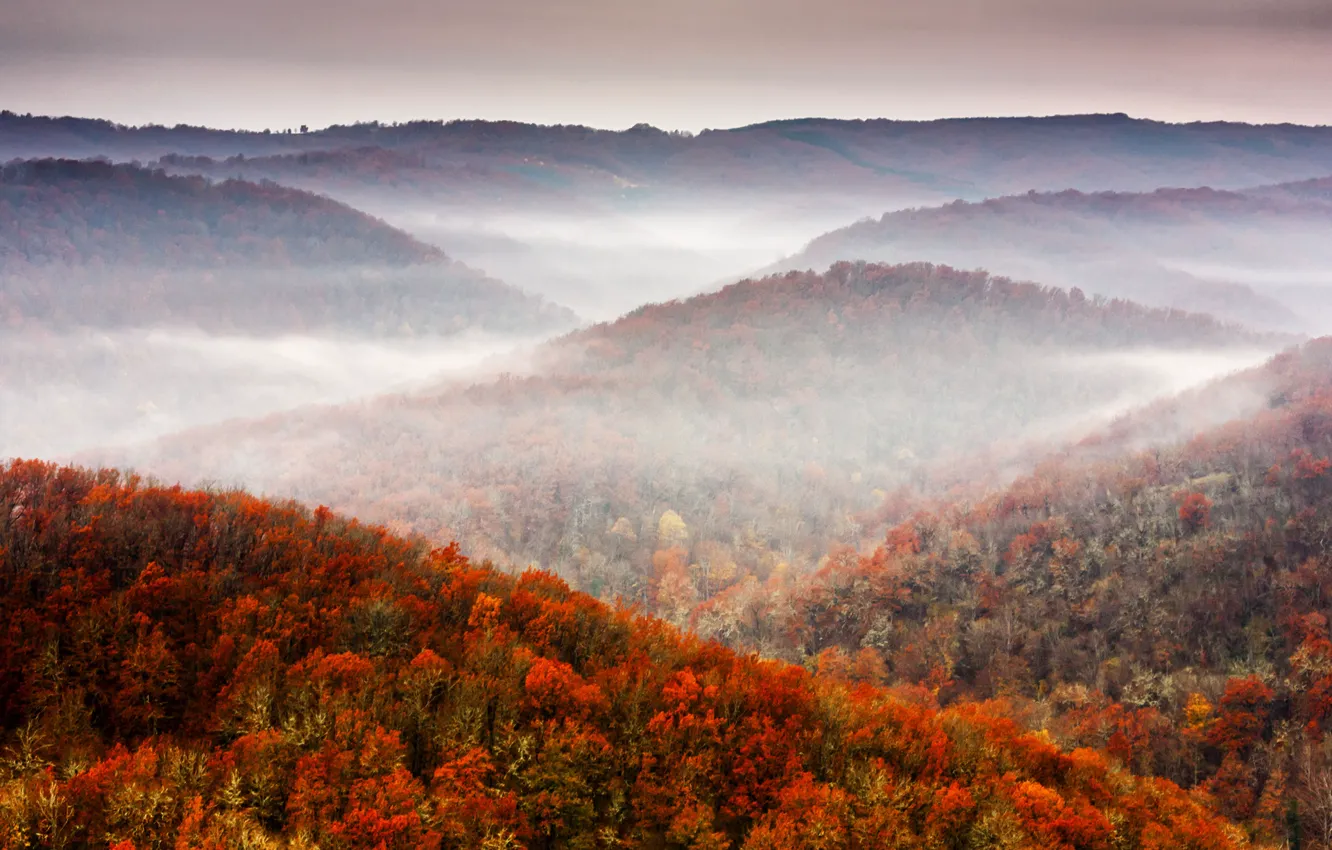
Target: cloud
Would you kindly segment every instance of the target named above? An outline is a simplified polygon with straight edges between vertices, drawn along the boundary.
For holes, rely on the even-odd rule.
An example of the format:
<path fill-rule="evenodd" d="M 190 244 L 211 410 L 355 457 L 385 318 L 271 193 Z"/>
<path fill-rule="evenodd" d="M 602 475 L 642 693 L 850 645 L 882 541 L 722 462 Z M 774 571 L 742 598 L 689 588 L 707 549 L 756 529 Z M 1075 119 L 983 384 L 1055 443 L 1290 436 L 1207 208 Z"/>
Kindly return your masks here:
<path fill-rule="evenodd" d="M 31 53 L 46 52 L 264 56 L 272 60 L 316 58 L 371 61 L 399 58 L 447 62 L 450 53 L 471 59 L 489 56 L 519 61 L 589 53 L 618 58 L 666 54 L 696 56 L 732 51 L 747 55 L 786 52 L 803 47 L 815 53 L 790 56 L 806 61 L 839 45 L 897 44 L 922 31 L 948 33 L 982 30 L 990 34 L 1037 29 L 1155 29 L 1217 27 L 1259 31 L 1332 32 L 1332 4 L 1325 0 L 934 0 L 928 4 L 909 0 L 689 0 L 581 0 L 555 3 L 545 0 L 239 0 L 226 3 L 185 3 L 173 0 L 0 0 L 0 47 Z"/>
<path fill-rule="evenodd" d="M 924 118 L 960 115 L 1117 111 L 1172 120 L 1332 121 L 1321 83 L 1332 74 L 1332 0 L 697 0 L 230 0 L 224 3 L 176 0 L 0 0 L 0 107 L 22 112 L 93 115 L 126 122 L 199 123 L 257 128 L 367 120 L 478 117 L 622 127 L 639 122 L 692 130 L 799 116 Z"/>
<path fill-rule="evenodd" d="M 1221 27 L 1238 29 L 1296 31 L 1307 34 L 1313 31 L 1332 31 L 1332 4 L 1324 0 L 1170 0 L 1166 2 L 1152 2 L 1148 0 L 1120 0 L 1110 4 L 1093 3 L 1083 12 L 1086 18 L 1093 21 L 1141 27 Z"/>

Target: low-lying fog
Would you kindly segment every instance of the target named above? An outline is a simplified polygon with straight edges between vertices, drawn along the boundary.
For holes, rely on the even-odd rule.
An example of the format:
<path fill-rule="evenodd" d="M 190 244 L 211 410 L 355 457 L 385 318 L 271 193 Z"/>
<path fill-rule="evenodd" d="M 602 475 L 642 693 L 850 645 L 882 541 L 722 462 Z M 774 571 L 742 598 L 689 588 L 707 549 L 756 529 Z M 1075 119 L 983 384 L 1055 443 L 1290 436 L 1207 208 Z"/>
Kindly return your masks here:
<path fill-rule="evenodd" d="M 1291 286 L 1314 286 L 1332 289 L 1332 266 L 1315 264 L 1258 266 L 1227 265 L 1183 260 L 1164 260 L 1163 265 L 1209 280 L 1245 282 L 1254 285 Z"/>
<path fill-rule="evenodd" d="M 842 205 L 772 208 L 771 202 L 740 208 L 705 203 L 688 209 L 655 209 L 591 215 L 524 212 L 476 213 L 450 208 L 375 211 L 391 223 L 446 251 L 449 255 L 506 282 L 566 306 L 591 321 L 611 320 L 646 303 L 667 301 L 704 292 L 749 275 L 801 249 L 812 238 L 871 212 L 878 214 L 907 202 L 902 199 L 891 202 L 868 202 L 861 208 Z"/>
<path fill-rule="evenodd" d="M 623 516 L 643 536 L 669 508 L 685 518 L 698 540 L 729 540 L 739 527 L 782 549 L 787 563 L 810 568 L 832 542 L 858 543 L 863 530 L 848 518 L 879 506 L 885 493 L 909 484 L 928 494 L 961 481 L 997 486 L 1030 471 L 1033 461 L 1104 428 L 1117 416 L 1149 401 L 1265 361 L 1271 349 L 1187 349 L 1138 348 L 1094 355 L 1063 348 L 1029 353 L 1031 367 L 992 373 L 974 360 L 966 369 L 941 368 L 934 383 L 879 377 L 781 392 L 788 382 L 769 376 L 762 392 L 693 393 L 688 378 L 641 384 L 622 373 L 605 383 L 571 380 L 514 392 L 479 392 L 439 399 L 429 392 L 332 409 L 311 407 L 245 426 L 211 429 L 84 459 L 88 462 L 130 465 L 168 480 L 242 486 L 265 495 L 327 505 L 361 518 L 445 540 L 461 539 L 469 554 L 518 568 L 534 563 L 557 571 L 579 587 L 629 599 L 640 598 L 626 543 L 607 530 Z M 1195 429 L 1254 412 L 1267 396 L 1248 392 L 1189 414 Z M 1172 442 L 1194 432 L 1171 426 L 1147 434 L 1149 445 Z M 620 554 L 582 562 L 583 551 Z M 850 374 L 877 374 L 850 360 Z M 549 370 L 538 351 L 534 371 Z M 782 370 L 798 370 L 798 364 L 776 360 Z"/>
<path fill-rule="evenodd" d="M 93 449 L 149 440 L 189 428 L 237 418 L 257 417 L 311 403 L 338 403 L 385 392 L 411 390 L 441 378 L 495 362 L 535 341 L 475 333 L 446 338 L 389 341 L 310 336 L 255 337 L 210 335 L 192 329 L 157 329 L 153 330 L 7 336 L 0 339 L 0 363 L 5 374 L 0 383 L 0 456 L 58 459 Z"/>
<path fill-rule="evenodd" d="M 1098 372 L 1133 376 L 1127 389 L 1116 398 L 1098 407 L 1061 421 L 1048 423 L 1051 435 L 1061 434 L 1066 439 L 1073 439 L 1096 430 L 1122 415 L 1164 397 L 1171 396 L 1221 377 L 1260 365 L 1279 352 L 1280 347 L 1187 351 L 1143 349 L 1128 352 L 1074 355 L 1061 358 L 1053 367 L 1067 372 L 1071 379 L 1086 379 Z M 1253 398 L 1241 400 L 1231 399 L 1232 405 L 1225 409 L 1198 411 L 1207 421 L 1198 425 L 1219 423 L 1250 414 L 1260 408 L 1267 399 Z M 1184 435 L 1159 434 L 1160 442 L 1170 442 Z"/>
<path fill-rule="evenodd" d="M 1315 335 L 1332 334 L 1332 264 L 1317 262 L 1313 257 L 1304 262 L 1295 262 L 1292 257 L 1287 256 L 1267 267 L 1239 265 L 1227 265 L 1181 260 L 1170 260 L 1162 264 L 1176 270 L 1185 272 L 1205 282 L 1226 283 L 1238 283 L 1276 299 L 1300 318 L 1300 326 L 1307 332 Z"/>

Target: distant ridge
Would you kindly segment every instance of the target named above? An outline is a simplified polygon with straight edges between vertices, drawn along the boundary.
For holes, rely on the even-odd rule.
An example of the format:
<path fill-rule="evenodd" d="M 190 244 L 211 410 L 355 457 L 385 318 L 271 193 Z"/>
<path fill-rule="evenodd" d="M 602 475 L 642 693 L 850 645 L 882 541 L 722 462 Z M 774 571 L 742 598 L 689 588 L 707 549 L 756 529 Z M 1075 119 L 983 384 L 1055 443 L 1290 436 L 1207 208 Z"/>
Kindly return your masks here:
<path fill-rule="evenodd" d="M 1212 185 L 1228 188 L 1312 178 L 1332 173 L 1332 128 L 1216 122 L 1174 124 L 1122 115 L 951 118 L 932 121 L 788 119 L 693 134 L 662 131 L 640 125 L 617 131 L 574 125 L 538 125 L 507 121 L 452 120 L 336 125 L 311 131 L 258 132 L 181 126 L 130 127 L 96 119 L 40 117 L 0 113 L 0 160 L 41 156 L 97 156 L 148 161 L 174 154 L 225 159 L 373 147 L 424 152 L 429 167 L 466 166 L 483 169 L 472 178 L 488 185 L 495 175 L 485 172 L 528 161 L 530 187 L 542 185 L 539 176 L 556 173 L 569 182 L 564 197 L 603 183 L 609 196 L 621 194 L 624 187 L 610 176 L 665 194 L 715 187 L 720 179 L 736 190 L 831 192 L 886 196 L 908 192 L 938 200 L 982 197 L 1036 189 L 1145 190 L 1168 184 Z M 817 139 L 792 134 L 818 133 Z"/>
<path fill-rule="evenodd" d="M 170 265 L 210 267 L 278 261 L 297 265 L 362 263 L 405 264 L 445 261 L 444 252 L 339 201 L 269 182 L 259 184 L 236 180 L 212 182 L 200 177 L 171 176 L 163 170 L 95 160 L 42 159 L 12 162 L 0 167 L 0 219 L 20 225 L 0 228 L 0 272 L 13 270 L 15 264 L 126 262 L 149 268 Z"/>
<path fill-rule="evenodd" d="M 219 330 L 272 333 L 331 328 L 362 333 L 455 333 L 470 329 L 528 333 L 566 330 L 577 321 L 571 312 L 450 260 L 442 250 L 336 200 L 274 183 L 170 175 L 163 170 L 101 161 L 45 159 L 13 162 L 0 167 L 0 314 L 16 325 L 123 327 L 177 322 Z"/>
<path fill-rule="evenodd" d="M 928 260 L 966 267 L 983 265 L 1001 272 L 1150 304 L 1206 312 L 1259 327 L 1318 331 L 1302 322 L 1318 315 L 1316 285 L 1294 294 L 1243 279 L 1244 267 L 1265 268 L 1291 261 L 1308 267 L 1332 261 L 1326 235 L 1332 227 L 1332 177 L 1247 188 L 1160 188 L 1143 192 L 1061 190 L 1018 194 L 889 211 L 877 218 L 867 218 L 813 239 L 802 251 L 774 266 L 779 269 L 820 267 L 838 260 L 889 262 Z M 1204 274 L 1208 265 L 1221 270 Z"/>
<path fill-rule="evenodd" d="M 57 126 L 72 130 L 124 133 L 140 132 L 205 133 L 285 139 L 295 136 L 307 138 L 353 129 L 444 128 L 471 130 L 487 127 L 585 131 L 620 135 L 646 132 L 683 137 L 697 136 L 694 132 L 670 130 L 643 121 L 622 129 L 579 124 L 525 122 L 508 119 L 483 119 L 459 117 L 448 119 L 421 118 L 392 122 L 382 122 L 372 119 L 344 124 L 333 124 L 298 132 L 215 127 L 182 123 L 168 125 L 155 123 L 131 124 L 100 118 L 67 115 L 56 116 L 0 110 L 0 123 L 34 126 Z M 1285 122 L 1260 123 L 1220 120 L 1171 121 L 1133 116 L 1123 112 L 1109 113 L 1075 113 L 1040 115 L 994 115 L 954 116 L 924 119 L 872 118 L 838 118 L 818 116 L 774 119 L 729 127 L 708 128 L 697 133 L 731 132 L 774 127 L 812 125 L 860 127 L 923 127 L 956 124 L 1048 124 L 1137 125 L 1179 128 L 1300 128 L 1317 131 L 1331 129 L 1332 125 Z"/>

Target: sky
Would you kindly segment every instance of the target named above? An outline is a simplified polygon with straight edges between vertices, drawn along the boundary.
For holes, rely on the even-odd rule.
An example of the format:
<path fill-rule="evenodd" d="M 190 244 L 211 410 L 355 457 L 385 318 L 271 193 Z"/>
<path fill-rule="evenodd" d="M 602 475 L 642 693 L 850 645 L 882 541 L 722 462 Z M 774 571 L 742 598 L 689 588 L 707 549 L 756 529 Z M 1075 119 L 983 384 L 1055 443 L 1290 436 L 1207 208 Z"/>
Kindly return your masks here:
<path fill-rule="evenodd" d="M 185 123 L 258 129 L 376 120 L 495 118 L 619 128 L 644 121 L 668 129 L 698 130 L 787 117 L 907 118 L 1107 112 L 1182 121 L 1215 119 L 1332 124 L 1332 0 L 641 0 L 229 0 L 0 0 L 0 108 L 40 114 L 73 114 L 134 123 Z"/>

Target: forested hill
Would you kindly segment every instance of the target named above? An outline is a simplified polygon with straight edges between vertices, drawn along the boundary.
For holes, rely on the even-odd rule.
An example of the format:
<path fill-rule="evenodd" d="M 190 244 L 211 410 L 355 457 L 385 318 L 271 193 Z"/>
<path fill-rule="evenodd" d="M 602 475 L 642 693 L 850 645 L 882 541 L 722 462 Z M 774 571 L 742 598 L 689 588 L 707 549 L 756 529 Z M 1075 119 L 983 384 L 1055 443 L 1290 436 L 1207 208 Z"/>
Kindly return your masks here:
<path fill-rule="evenodd" d="M 17 461 L 0 469 L 0 601 L 9 615 L 0 639 L 0 829 L 7 847 L 201 847 L 476 848 L 633 846 L 762 850 L 1013 847 L 1226 850 L 1248 846 L 1243 836 L 1169 782 L 1134 778 L 1091 749 L 1061 752 L 1041 735 L 1026 733 L 996 707 L 966 706 L 943 711 L 870 687 L 851 688 L 679 634 L 661 623 L 606 607 L 538 571 L 511 578 L 459 556 L 318 511 L 248 497 L 160 487 L 118 476 Z"/>
<path fill-rule="evenodd" d="M 469 329 L 524 334 L 565 330 L 577 321 L 570 312 L 448 259 L 444 252 L 353 208 L 321 196 L 275 184 L 172 176 L 161 170 L 99 161 L 35 160 L 0 167 L 0 316 L 11 326 L 123 328 L 173 324 L 234 333 L 284 333 L 337 330 L 365 334 L 452 334 Z"/>
<path fill-rule="evenodd" d="M 1328 304 L 1318 272 L 1332 259 L 1326 234 L 1332 229 L 1332 201 L 1323 179 L 1244 190 L 1164 189 L 1144 193 L 1067 191 L 1024 194 L 885 213 L 816 238 L 801 252 L 779 265 L 783 268 L 819 267 L 836 260 L 898 261 L 927 260 L 969 266 L 982 264 L 996 271 L 1162 306 L 1195 310 L 1260 326 L 1294 328 L 1324 332 L 1332 327 L 1307 327 Z"/>
<path fill-rule="evenodd" d="M 870 555 L 837 551 L 818 574 L 791 585 L 750 581 L 700 607 L 692 621 L 701 634 L 812 662 L 810 666 L 855 680 L 936 687 L 942 700 L 1004 697 L 1024 705 L 1030 724 L 1045 728 L 1066 746 L 1106 746 L 1139 773 L 1172 778 L 1215 795 L 1221 810 L 1273 844 L 1332 841 L 1332 739 L 1327 735 L 1332 718 L 1332 459 L 1332 339 L 1323 338 L 1278 356 L 1267 365 L 1191 394 L 1179 404 L 1159 404 L 1047 462 L 1006 488 L 978 500 L 940 504 L 907 516 Z M 1207 405 L 1231 406 L 1250 395 L 1251 413 L 1197 432 L 1192 426 Z M 1178 435 L 1146 451 L 1132 448 L 1144 434 Z"/>
<path fill-rule="evenodd" d="M 1207 225 L 1241 224 L 1250 226 L 1287 223 L 1332 224 L 1332 198 L 1328 198 L 1328 180 L 1315 180 L 1237 191 L 1209 189 L 1161 189 L 1144 193 L 1120 192 L 1089 193 L 1070 189 L 1058 192 L 1032 192 L 974 202 L 957 201 L 935 208 L 922 208 L 886 213 L 877 221 L 863 221 L 813 240 L 806 251 L 813 257 L 844 253 L 846 245 L 871 245 L 912 236 L 943 235 L 948 228 L 977 227 L 979 233 L 999 240 L 1020 234 L 1028 240 L 1042 240 L 1035 246 L 1053 251 L 1059 244 L 1071 249 L 1098 247 L 1096 239 L 1107 239 L 1118 230 L 1122 235 L 1146 238 L 1152 248 L 1177 237 L 1182 229 Z"/>
<path fill-rule="evenodd" d="M 443 252 L 348 206 L 320 196 L 270 183 L 258 184 L 232 180 L 215 183 L 199 177 L 170 176 L 162 170 L 101 161 L 39 160 L 7 164 L 0 171 L 0 275 L 52 264 L 109 266 L 128 265 L 147 269 L 333 265 L 403 265 L 444 260 Z"/>
<path fill-rule="evenodd" d="M 1291 199 L 1307 202 L 1311 201 L 1326 204 L 1332 204 L 1332 176 L 1256 188 L 1246 193 L 1250 195 L 1270 197 L 1276 199 Z"/>
<path fill-rule="evenodd" d="M 646 307 L 612 323 L 575 333 L 540 349 L 526 373 L 338 408 L 316 408 L 187 434 L 99 460 L 131 464 L 176 479 L 244 481 L 259 489 L 328 504 L 442 539 L 462 539 L 469 550 L 506 563 L 550 565 L 592 592 L 646 601 L 666 616 L 687 615 L 692 601 L 753 575 L 809 566 L 835 541 L 857 543 L 863 532 L 857 516 L 879 503 L 881 491 L 926 482 L 933 465 L 984 451 L 1011 458 L 1029 441 L 1047 441 L 1083 433 L 1108 414 L 1176 389 L 1201 360 L 1246 366 L 1283 344 L 1198 316 L 1141 307 L 944 267 L 838 265 L 823 274 L 799 273 L 748 281 L 688 301 Z M 686 545 L 704 553 L 709 567 L 663 593 L 658 585 L 674 548 Z"/>

